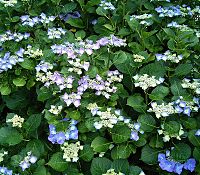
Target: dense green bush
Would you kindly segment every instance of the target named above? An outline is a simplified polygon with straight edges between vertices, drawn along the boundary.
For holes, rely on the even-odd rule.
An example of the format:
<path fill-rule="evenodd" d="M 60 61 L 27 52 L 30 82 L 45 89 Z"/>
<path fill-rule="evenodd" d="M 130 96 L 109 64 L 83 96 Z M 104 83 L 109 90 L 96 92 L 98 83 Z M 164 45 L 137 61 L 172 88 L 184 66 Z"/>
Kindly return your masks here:
<path fill-rule="evenodd" d="M 0 0 L 0 108 L 0 174 L 41 175 L 120 175 L 191 174 L 200 174 L 200 118 L 199 113 L 200 103 L 199 99 L 200 89 L 200 63 L 199 59 L 200 49 L 199 45 L 200 31 L 200 1 L 146 0 L 74 0 L 70 1 L 62 0 Z"/>

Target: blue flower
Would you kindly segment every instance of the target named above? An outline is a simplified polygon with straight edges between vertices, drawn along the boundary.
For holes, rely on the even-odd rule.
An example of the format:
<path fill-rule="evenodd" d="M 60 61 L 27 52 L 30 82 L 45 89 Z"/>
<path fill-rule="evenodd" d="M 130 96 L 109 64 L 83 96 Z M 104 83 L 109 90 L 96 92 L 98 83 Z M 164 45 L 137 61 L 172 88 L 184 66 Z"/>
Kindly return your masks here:
<path fill-rule="evenodd" d="M 165 170 L 169 172 L 173 172 L 175 167 L 175 164 L 177 164 L 173 161 L 168 160 L 164 159 L 161 161 L 160 161 L 159 165 L 162 170 Z"/>
<path fill-rule="evenodd" d="M 184 163 L 184 169 L 189 170 L 191 172 L 193 172 L 196 166 L 196 160 L 192 158 L 190 159 L 188 159 L 187 162 Z"/>
<path fill-rule="evenodd" d="M 183 113 L 189 116 L 190 116 L 191 110 L 189 107 L 185 107 Z"/>
<path fill-rule="evenodd" d="M 166 155 L 163 153 L 159 153 L 158 156 L 158 160 L 159 162 L 163 160 L 166 160 Z"/>
<path fill-rule="evenodd" d="M 54 135 L 55 139 L 56 137 L 56 142 L 59 144 L 63 144 L 65 142 L 66 136 L 65 138 L 65 133 L 64 132 L 60 132 Z"/>
<path fill-rule="evenodd" d="M 131 134 L 130 140 L 131 138 L 131 140 L 135 140 L 135 141 L 139 140 L 139 137 L 137 132 L 136 131 L 132 131 Z"/>
<path fill-rule="evenodd" d="M 64 20 L 65 22 L 70 18 L 75 18 L 73 19 L 80 18 L 81 17 L 80 13 L 77 11 L 73 12 L 72 12 L 65 14 L 63 14 L 59 15 L 60 19 Z"/>
<path fill-rule="evenodd" d="M 195 134 L 195 136 L 200 136 L 200 129 L 198 129 Z"/>
<path fill-rule="evenodd" d="M 179 163 L 176 163 L 174 168 L 174 172 L 180 175 L 182 173 L 183 167 L 184 165 L 178 162 Z"/>

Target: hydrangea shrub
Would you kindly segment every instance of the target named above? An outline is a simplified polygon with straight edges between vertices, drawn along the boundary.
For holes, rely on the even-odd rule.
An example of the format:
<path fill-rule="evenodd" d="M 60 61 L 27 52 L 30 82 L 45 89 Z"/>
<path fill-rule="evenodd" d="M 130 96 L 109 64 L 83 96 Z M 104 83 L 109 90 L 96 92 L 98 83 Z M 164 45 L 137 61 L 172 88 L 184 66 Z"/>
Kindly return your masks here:
<path fill-rule="evenodd" d="M 199 45 L 200 31 L 200 1 L 150 0 L 58 0 L 0 0 L 0 108 L 0 174 L 11 175 L 60 175 L 135 175 L 200 174 L 200 118 L 199 114 L 200 102 L 200 63 L 199 59 L 200 49 Z"/>

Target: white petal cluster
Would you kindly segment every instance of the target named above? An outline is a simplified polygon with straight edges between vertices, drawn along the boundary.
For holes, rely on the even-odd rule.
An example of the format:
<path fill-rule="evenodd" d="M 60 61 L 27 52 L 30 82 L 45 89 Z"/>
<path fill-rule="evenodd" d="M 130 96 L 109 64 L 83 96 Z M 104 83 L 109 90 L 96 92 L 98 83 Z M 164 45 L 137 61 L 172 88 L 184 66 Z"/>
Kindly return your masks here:
<path fill-rule="evenodd" d="M 166 142 L 170 141 L 171 138 L 175 138 L 179 140 L 181 140 L 181 135 L 185 134 L 184 133 L 182 125 L 180 123 L 180 129 L 178 133 L 171 134 L 164 130 L 164 125 L 161 125 L 162 130 L 161 128 L 161 130 L 157 130 L 159 135 L 163 134 L 164 136 L 163 137 L 163 141 Z"/>
<path fill-rule="evenodd" d="M 29 46 L 28 44 L 27 49 L 24 53 L 26 55 L 28 55 L 26 56 L 30 58 L 34 58 L 38 57 L 43 56 L 43 54 L 42 50 L 41 50 L 37 48 L 33 48 L 30 44 Z"/>
<path fill-rule="evenodd" d="M 6 31 L 5 34 L 0 35 L 0 42 L 3 42 L 1 43 L 8 41 L 14 40 L 14 41 L 18 42 L 24 39 L 28 39 L 26 38 L 30 37 L 30 33 L 23 33 L 25 34 L 19 33 L 15 33 L 17 32 L 12 33 L 11 31 Z"/>
<path fill-rule="evenodd" d="M 81 60 L 77 58 L 78 59 L 72 60 L 68 60 L 68 63 L 72 65 L 74 67 L 69 68 L 68 71 L 70 72 L 74 72 L 78 74 L 78 75 L 82 74 L 82 69 L 85 69 L 83 70 L 88 71 L 90 64 L 90 63 L 85 61 L 81 61 Z"/>
<path fill-rule="evenodd" d="M 0 156 L 0 163 L 4 160 L 4 156 L 8 154 L 8 153 L 9 152 L 5 151 L 2 153 L 1 151 Z"/>
<path fill-rule="evenodd" d="M 100 117 L 100 121 L 96 121 L 94 124 L 94 127 L 97 129 L 99 129 L 103 127 L 108 128 L 113 128 L 114 126 L 118 121 L 119 120 L 117 116 L 111 112 L 111 108 L 107 108 L 107 110 L 105 112 L 97 111 L 97 115 Z"/>
<path fill-rule="evenodd" d="M 107 9 L 111 10 L 115 10 L 115 8 L 111 2 L 107 2 L 106 0 L 101 0 L 100 4 L 98 5 L 104 8 L 105 10 L 109 10 Z"/>
<path fill-rule="evenodd" d="M 107 170 L 108 171 L 104 174 L 101 175 L 124 175 L 126 174 L 119 172 L 120 173 L 116 173 L 114 169 L 111 169 Z"/>
<path fill-rule="evenodd" d="M 107 81 L 110 83 L 117 82 L 121 82 L 123 79 L 123 74 L 120 74 L 118 70 L 114 70 L 116 71 L 108 71 L 107 76 Z"/>
<path fill-rule="evenodd" d="M 152 102 L 151 105 L 152 108 L 150 108 L 146 111 L 150 112 L 154 112 L 157 118 L 164 117 L 166 117 L 170 115 L 171 114 L 177 113 L 176 112 L 176 111 L 173 105 L 174 105 L 174 103 L 170 103 L 166 104 L 162 103 L 163 104 L 159 105 L 155 102 Z"/>
<path fill-rule="evenodd" d="M 145 57 L 141 55 L 135 54 L 133 55 L 134 61 L 135 62 L 141 62 L 146 59 L 145 58 Z"/>
<path fill-rule="evenodd" d="M 130 16 L 130 20 L 137 19 L 143 20 L 146 19 L 152 18 L 152 14 L 143 14 L 141 15 L 134 15 Z"/>
<path fill-rule="evenodd" d="M 164 82 L 164 78 L 160 78 L 157 80 L 155 76 L 150 76 L 146 74 L 140 75 L 136 74 L 138 75 L 133 76 L 133 77 L 135 81 L 134 85 L 136 86 L 134 87 L 141 87 L 144 91 L 149 88 L 151 87 L 155 87 L 159 84 L 163 83 Z"/>
<path fill-rule="evenodd" d="M 17 127 L 21 128 L 24 121 L 24 118 L 21 117 L 16 114 L 15 114 L 12 119 L 9 119 L 5 122 L 11 122 L 12 123 L 12 127 Z"/>
<path fill-rule="evenodd" d="M 12 7 L 16 4 L 17 4 L 17 0 L 0 0 L 0 3 L 4 4 L 5 7 L 9 7 L 7 6 Z"/>
<path fill-rule="evenodd" d="M 191 80 L 186 78 L 182 80 L 182 84 L 181 84 L 183 88 L 188 88 L 194 90 L 196 94 L 200 94 L 200 79 L 193 79 L 193 82 L 191 82 Z"/>
<path fill-rule="evenodd" d="M 48 110 L 49 112 L 56 115 L 60 114 L 62 110 L 62 106 L 61 105 L 59 106 L 51 105 L 51 109 Z"/>
<path fill-rule="evenodd" d="M 79 144 L 81 143 L 79 141 L 75 143 L 70 143 L 70 144 L 67 142 L 64 143 L 61 147 L 62 150 L 64 151 L 63 158 L 64 159 L 68 162 L 77 162 L 79 158 L 78 155 L 79 150 L 83 150 L 83 146 Z"/>
<path fill-rule="evenodd" d="M 49 28 L 48 30 L 48 34 L 47 34 L 49 39 L 53 39 L 57 38 L 57 39 L 61 38 L 61 35 L 65 35 L 66 31 L 65 30 L 61 28 L 57 28 L 53 27 L 54 28 Z"/>
<path fill-rule="evenodd" d="M 168 50 L 169 51 L 167 51 L 163 54 L 157 54 L 155 55 L 157 59 L 157 61 L 163 60 L 164 61 L 170 61 L 174 63 L 179 63 L 181 59 L 182 61 L 183 57 L 182 55 L 178 55 L 175 53 L 173 53 Z"/>

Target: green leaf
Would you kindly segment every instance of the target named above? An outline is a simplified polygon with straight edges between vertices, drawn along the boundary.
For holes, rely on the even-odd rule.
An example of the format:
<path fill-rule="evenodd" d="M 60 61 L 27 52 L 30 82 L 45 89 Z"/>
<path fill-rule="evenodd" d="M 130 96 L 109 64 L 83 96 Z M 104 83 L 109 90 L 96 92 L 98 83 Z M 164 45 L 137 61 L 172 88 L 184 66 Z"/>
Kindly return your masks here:
<path fill-rule="evenodd" d="M 110 143 L 108 140 L 102 137 L 99 136 L 97 137 L 92 141 L 91 146 L 95 152 L 105 152 L 109 149 Z"/>
<path fill-rule="evenodd" d="M 132 107 L 135 111 L 143 113 L 146 113 L 147 107 L 147 106 L 144 102 L 144 98 L 140 96 L 142 95 L 138 94 L 135 94 L 135 95 L 128 97 L 127 101 L 127 105 Z"/>
<path fill-rule="evenodd" d="M 30 116 L 24 124 L 24 127 L 28 133 L 33 131 L 37 129 L 39 126 L 41 122 L 41 114 L 34 114 Z"/>
<path fill-rule="evenodd" d="M 125 125 L 116 125 L 112 128 L 111 132 L 112 134 L 112 138 L 113 142 L 118 143 L 122 143 L 127 141 L 130 137 L 131 131 L 129 127 Z"/>
<path fill-rule="evenodd" d="M 11 145 L 16 145 L 20 143 L 22 141 L 23 137 L 15 128 L 6 127 L 2 127 L 0 130 L 0 144 L 2 145 L 6 144 Z"/>
<path fill-rule="evenodd" d="M 142 170 L 140 167 L 136 166 L 130 166 L 129 173 L 130 171 L 129 175 L 141 175 L 139 174 L 143 171 Z"/>
<path fill-rule="evenodd" d="M 127 57 L 127 56 L 125 52 L 121 51 L 117 52 L 116 52 L 114 57 L 113 58 L 113 63 L 114 65 L 123 64 L 125 61 L 126 63 Z"/>
<path fill-rule="evenodd" d="M 140 73 L 139 73 L 140 75 L 147 74 L 150 76 L 156 76 L 157 78 L 162 77 L 164 77 L 166 72 L 166 67 L 160 62 L 154 62 L 156 63 L 151 63 L 147 65 L 140 69 Z"/>
<path fill-rule="evenodd" d="M 67 115 L 67 117 L 71 118 L 75 120 L 79 120 L 80 116 L 80 112 L 78 111 L 69 111 Z"/>
<path fill-rule="evenodd" d="M 24 89 L 22 89 L 13 93 L 9 96 L 2 96 L 3 100 L 6 104 L 6 106 L 10 109 L 14 110 L 18 109 L 18 110 L 26 107 L 29 103 L 30 98 L 28 92 Z"/>
<path fill-rule="evenodd" d="M 13 79 L 13 83 L 15 86 L 19 86 L 20 87 L 25 85 L 26 83 L 26 79 L 24 78 L 15 78 L 17 79 Z"/>
<path fill-rule="evenodd" d="M 111 168 L 111 166 L 112 162 L 108 159 L 104 157 L 100 158 L 95 158 L 92 160 L 91 167 L 91 174 L 94 175 L 101 175 L 107 172 L 107 170 Z"/>
<path fill-rule="evenodd" d="M 115 172 L 119 173 L 120 172 L 126 174 L 128 174 L 129 168 L 129 164 L 128 160 L 124 159 L 117 159 L 113 161 L 112 166 L 112 167 L 115 171 Z"/>
<path fill-rule="evenodd" d="M 21 155 L 15 155 L 11 157 L 11 161 L 10 161 L 12 166 L 15 167 L 19 167 L 20 162 L 24 159 L 23 158 Z"/>
<path fill-rule="evenodd" d="M 196 148 L 195 146 L 193 153 L 193 157 L 198 161 L 200 161 L 200 152 L 199 148 Z"/>
<path fill-rule="evenodd" d="M 82 28 L 86 27 L 85 26 L 82 20 L 79 18 L 73 19 L 75 18 L 71 18 L 67 20 L 66 23 L 70 24 L 72 27 Z"/>
<path fill-rule="evenodd" d="M 180 76 L 185 76 L 190 73 L 193 67 L 192 64 L 184 63 L 186 64 L 182 64 L 178 65 L 176 69 L 175 70 L 175 74 L 173 75 Z"/>
<path fill-rule="evenodd" d="M 189 130 L 188 137 L 189 140 L 194 146 L 199 147 L 200 147 L 200 137 L 199 136 L 195 136 L 196 130 L 191 130 L 190 132 Z"/>
<path fill-rule="evenodd" d="M 147 145 L 142 148 L 141 160 L 145 163 L 150 164 L 148 165 L 154 164 L 158 163 L 157 162 L 158 151 L 157 150 L 152 148 Z"/>
<path fill-rule="evenodd" d="M 170 88 L 171 91 L 174 96 L 184 96 L 182 95 L 186 94 L 186 90 L 182 88 L 180 80 L 175 79 L 170 83 L 172 84 Z"/>
<path fill-rule="evenodd" d="M 152 116 L 148 114 L 142 114 L 144 115 L 140 115 L 138 119 L 138 121 L 141 125 L 141 129 L 146 132 L 151 132 L 152 130 L 156 128 L 156 122 L 154 118 Z"/>
<path fill-rule="evenodd" d="M 165 96 L 167 96 L 169 93 L 170 92 L 168 87 L 166 87 L 161 85 L 159 86 L 158 86 L 153 90 L 149 96 L 150 99 L 153 100 L 163 100 Z"/>
<path fill-rule="evenodd" d="M 67 13 L 71 12 L 76 8 L 77 4 L 73 2 L 71 2 L 66 4 L 65 4 L 63 8 L 62 7 L 62 12 L 66 14 Z"/>
<path fill-rule="evenodd" d="M 62 158 L 63 154 L 62 152 L 56 152 L 58 153 L 54 153 L 51 158 L 49 162 L 47 163 L 50 167 L 59 172 L 61 172 L 65 171 L 68 167 L 68 163 Z"/>
<path fill-rule="evenodd" d="M 164 127 L 165 133 L 166 131 L 169 135 L 173 135 L 179 133 L 180 129 L 180 124 L 178 122 L 174 121 L 171 121 L 164 123 Z"/>
<path fill-rule="evenodd" d="M 117 146 L 116 146 L 112 149 L 111 154 L 112 159 L 127 159 L 131 154 L 132 152 L 133 154 L 136 153 L 136 147 L 134 145 L 128 144 L 121 144 Z"/>
<path fill-rule="evenodd" d="M 80 30 L 75 33 L 76 38 L 79 38 L 84 39 L 86 35 L 86 32 L 84 30 Z"/>
<path fill-rule="evenodd" d="M 157 136 L 152 137 L 149 144 L 152 148 L 163 148 L 164 145 L 163 138 L 157 135 Z"/>
<path fill-rule="evenodd" d="M 5 86 L 0 87 L 1 96 L 2 95 L 9 95 L 11 92 L 11 87 L 10 89 L 9 85 Z"/>
<path fill-rule="evenodd" d="M 171 151 L 170 157 L 174 160 L 178 162 L 184 163 L 182 162 L 185 162 L 189 157 L 190 159 L 191 154 L 191 150 L 190 146 L 184 143 L 178 143 L 180 144 L 176 144 L 174 149 L 172 150 Z"/>
<path fill-rule="evenodd" d="M 49 89 L 46 87 L 41 87 L 37 92 L 38 96 L 38 98 L 37 96 L 38 101 L 42 101 L 43 102 L 48 99 L 52 96 L 52 94 L 50 90 L 51 89 Z"/>
<path fill-rule="evenodd" d="M 35 175 L 47 175 L 47 172 L 45 167 L 43 166 L 39 166 L 34 170 L 36 171 L 32 174 Z"/>
<path fill-rule="evenodd" d="M 174 37 L 176 36 L 175 32 L 173 30 L 169 28 L 163 28 L 164 32 L 169 36 L 173 38 Z"/>
<path fill-rule="evenodd" d="M 58 5 L 59 4 L 61 0 L 51 0 L 53 3 Z"/>
<path fill-rule="evenodd" d="M 99 7 L 96 9 L 96 13 L 101 16 L 106 16 L 107 12 L 108 13 L 103 7 Z"/>
<path fill-rule="evenodd" d="M 83 150 L 80 151 L 79 158 L 83 159 L 84 161 L 88 162 L 92 160 L 94 156 L 94 154 L 93 150 L 90 145 L 84 145 Z"/>
<path fill-rule="evenodd" d="M 20 63 L 20 65 L 24 68 L 28 70 L 34 70 L 35 68 L 35 66 L 34 61 L 29 59 L 25 58 L 23 62 Z"/>
<path fill-rule="evenodd" d="M 44 144 L 39 140 L 34 139 L 34 140 L 29 141 L 26 146 L 26 148 L 27 150 L 32 152 L 33 154 L 34 155 L 38 157 L 41 157 L 39 156 L 45 152 Z"/>

